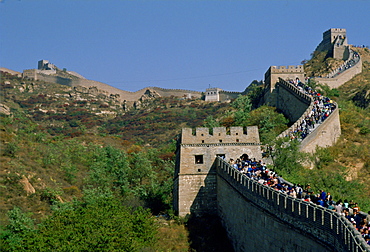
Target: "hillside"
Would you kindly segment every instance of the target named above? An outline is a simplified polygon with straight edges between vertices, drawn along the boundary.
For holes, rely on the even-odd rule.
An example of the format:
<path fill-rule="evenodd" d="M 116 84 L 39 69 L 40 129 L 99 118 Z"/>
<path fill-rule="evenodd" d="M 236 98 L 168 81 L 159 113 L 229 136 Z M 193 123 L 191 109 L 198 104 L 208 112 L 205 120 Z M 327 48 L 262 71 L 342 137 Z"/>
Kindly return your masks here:
<path fill-rule="evenodd" d="M 286 119 L 267 106 L 246 113 L 236 113 L 253 107 L 245 97 L 233 103 L 209 103 L 197 98 L 173 97 L 159 93 L 173 91 L 156 88 L 144 90 L 133 107 L 126 106 L 118 97 L 98 88 L 78 86 L 73 87 L 49 82 L 26 80 L 10 75 L 1 75 L 0 98 L 1 117 L 0 132 L 1 147 L 0 164 L 0 223 L 12 225 L 6 213 L 16 213 L 12 209 L 16 206 L 37 224 L 54 217 L 58 211 L 70 207 L 73 215 L 78 219 L 85 206 L 90 206 L 90 210 L 101 206 L 117 209 L 117 202 L 107 200 L 107 205 L 100 202 L 99 197 L 106 199 L 114 196 L 125 206 L 137 209 L 144 207 L 157 217 L 164 214 L 165 218 L 156 218 L 157 231 L 156 238 L 161 241 L 155 245 L 151 237 L 144 238 L 159 251 L 166 247 L 170 251 L 204 251 L 205 247 L 219 251 L 230 246 L 228 241 L 219 237 L 226 237 L 216 220 L 168 220 L 167 216 L 172 216 L 172 182 L 176 141 L 182 127 L 217 126 L 234 126 L 241 120 L 259 126 L 261 137 L 267 143 L 287 127 Z M 370 76 L 370 53 L 364 49 L 359 51 L 363 60 L 363 72 L 338 89 L 319 86 L 324 94 L 337 101 L 341 109 L 342 136 L 335 146 L 325 149 L 319 149 L 316 155 L 309 157 L 314 164 L 312 169 L 297 167 L 293 173 L 280 172 L 291 182 L 304 184 L 311 183 L 314 190 L 323 189 L 331 191 L 336 199 L 345 198 L 359 202 L 362 210 L 370 211 L 370 146 L 370 113 L 368 104 Z M 137 215 L 128 217 L 133 219 L 148 216 L 138 210 Z M 216 229 L 221 232 L 209 232 Z M 199 232 L 200 226 L 204 232 Z M 118 208 L 123 212 L 127 210 Z"/>
<path fill-rule="evenodd" d="M 198 99 L 188 99 L 172 97 L 160 97 L 149 91 L 139 101 L 134 108 L 126 108 L 113 96 L 109 96 L 93 88 L 73 87 L 40 81 L 25 80 L 12 76 L 1 75 L 1 118 L 0 131 L 1 147 L 0 164 L 2 168 L 0 172 L 0 221 L 2 225 L 9 224 L 7 213 L 17 206 L 37 223 L 52 215 L 59 204 L 67 204 L 75 200 L 86 201 L 92 190 L 108 190 L 130 207 L 144 207 L 150 209 L 153 214 L 172 214 L 172 182 L 174 163 L 175 140 L 182 127 L 194 127 L 202 125 L 207 116 L 221 113 L 229 105 L 220 103 L 205 103 Z M 173 243 L 173 251 L 177 251 L 181 247 L 189 248 L 188 233 L 184 226 L 165 219 L 157 219 L 160 240 L 167 241 L 163 246 Z M 199 236 L 195 235 L 192 239 L 197 240 Z"/>

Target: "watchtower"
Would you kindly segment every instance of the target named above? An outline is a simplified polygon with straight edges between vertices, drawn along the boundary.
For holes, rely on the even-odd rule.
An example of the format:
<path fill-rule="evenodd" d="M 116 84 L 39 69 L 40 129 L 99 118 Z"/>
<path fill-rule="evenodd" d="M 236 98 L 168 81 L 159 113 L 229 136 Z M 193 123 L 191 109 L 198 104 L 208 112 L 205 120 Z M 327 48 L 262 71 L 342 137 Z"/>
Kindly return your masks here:
<path fill-rule="evenodd" d="M 205 101 L 209 101 L 213 102 L 216 101 L 220 101 L 219 92 L 223 90 L 219 88 L 208 88 L 207 90 L 206 88 Z"/>
<path fill-rule="evenodd" d="M 296 82 L 298 78 L 301 82 L 304 82 L 305 74 L 303 65 L 290 65 L 288 66 L 270 66 L 270 68 L 266 71 L 265 76 L 265 86 L 264 103 L 276 107 L 277 100 L 276 99 L 276 95 L 275 86 L 279 79 L 280 77 L 284 80 L 291 80 Z"/>
<path fill-rule="evenodd" d="M 339 28 L 331 28 L 323 33 L 323 39 L 321 43 L 317 46 L 316 51 L 327 51 L 328 53 L 328 57 L 330 57 L 343 60 L 347 60 L 349 57 L 349 47 L 347 39 L 346 30 L 347 29 Z"/>
<path fill-rule="evenodd" d="M 174 209 L 181 217 L 191 213 L 196 215 L 200 215 L 205 213 L 212 214 L 217 214 L 217 176 L 216 171 L 213 166 L 214 161 L 217 156 L 224 158 L 226 160 L 238 158 L 244 154 L 257 159 L 261 159 L 261 150 L 259 141 L 259 135 L 257 126 L 252 126 L 245 129 L 244 131 L 243 127 L 232 127 L 228 129 L 221 127 L 213 128 L 211 134 L 209 128 L 196 128 L 194 135 L 192 128 L 183 128 L 177 149 L 174 184 Z"/>

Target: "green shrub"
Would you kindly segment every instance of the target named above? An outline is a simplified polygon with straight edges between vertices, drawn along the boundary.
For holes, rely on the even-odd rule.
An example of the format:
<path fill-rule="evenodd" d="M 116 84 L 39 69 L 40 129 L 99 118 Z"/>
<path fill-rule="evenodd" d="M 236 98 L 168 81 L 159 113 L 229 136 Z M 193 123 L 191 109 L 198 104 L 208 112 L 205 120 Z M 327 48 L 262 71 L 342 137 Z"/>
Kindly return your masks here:
<path fill-rule="evenodd" d="M 359 133 L 362 135 L 366 135 L 370 133 L 370 128 L 365 126 L 363 126 L 362 128 L 361 126 Z"/>
<path fill-rule="evenodd" d="M 19 148 L 18 144 L 14 142 L 11 142 L 7 144 L 6 143 L 3 154 L 4 156 L 15 157 L 16 154 L 19 149 Z"/>

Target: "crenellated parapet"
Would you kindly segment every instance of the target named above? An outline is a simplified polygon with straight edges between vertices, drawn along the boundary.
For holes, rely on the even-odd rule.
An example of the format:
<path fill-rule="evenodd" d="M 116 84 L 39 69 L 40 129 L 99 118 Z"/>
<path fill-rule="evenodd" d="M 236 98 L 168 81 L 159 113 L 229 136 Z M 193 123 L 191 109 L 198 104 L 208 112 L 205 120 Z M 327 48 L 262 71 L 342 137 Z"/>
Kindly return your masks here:
<path fill-rule="evenodd" d="M 233 241 L 235 251 L 301 251 L 305 252 L 318 251 L 370 251 L 370 247 L 349 220 L 336 212 L 321 206 L 292 197 L 285 193 L 276 190 L 246 176 L 223 160 L 218 158 L 215 162 L 217 172 L 218 202 L 218 214 Z M 242 211 L 234 211 L 239 208 Z"/>
<path fill-rule="evenodd" d="M 222 144 L 254 143 L 259 143 L 259 137 L 258 130 L 257 126 L 251 126 L 244 129 L 243 127 L 232 127 L 228 128 L 222 127 L 217 127 L 213 128 L 211 134 L 209 128 L 196 128 L 194 134 L 192 128 L 186 128 L 182 129 L 181 140 L 181 144 L 205 144 L 203 143 L 212 144 L 217 144 L 224 143 Z"/>
<path fill-rule="evenodd" d="M 270 68 L 270 72 L 273 73 L 300 73 L 304 72 L 304 70 L 303 65 L 290 65 L 288 66 L 271 66 Z"/>
<path fill-rule="evenodd" d="M 270 68 L 266 71 L 265 76 L 265 85 L 269 87 L 270 91 L 271 92 L 275 87 L 275 85 L 279 78 L 281 78 L 285 80 L 289 79 L 296 80 L 297 78 L 301 80 L 302 81 L 304 80 L 305 74 L 303 65 L 299 65 L 293 66 L 295 65 L 291 65 L 289 66 L 270 66 Z"/>

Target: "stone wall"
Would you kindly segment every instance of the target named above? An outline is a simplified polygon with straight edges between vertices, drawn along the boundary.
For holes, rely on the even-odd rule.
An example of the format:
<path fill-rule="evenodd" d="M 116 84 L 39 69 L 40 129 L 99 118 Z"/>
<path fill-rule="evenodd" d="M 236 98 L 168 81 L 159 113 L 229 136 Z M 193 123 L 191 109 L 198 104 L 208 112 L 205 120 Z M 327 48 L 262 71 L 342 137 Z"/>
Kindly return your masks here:
<path fill-rule="evenodd" d="M 302 81 L 304 80 L 305 76 L 303 65 L 298 65 L 296 66 L 272 66 L 266 71 L 265 76 L 265 93 L 263 99 L 263 103 L 267 105 L 274 106 L 275 106 L 278 101 L 278 99 L 275 88 L 276 88 L 276 84 L 279 80 L 279 78 L 281 78 L 285 80 L 289 79 L 296 80 L 297 78 L 301 80 Z"/>
<path fill-rule="evenodd" d="M 174 96 L 178 97 L 191 98 L 201 98 L 202 92 L 179 89 L 167 89 L 155 87 L 146 88 L 133 92 L 126 91 L 116 88 L 104 83 L 96 81 L 78 77 L 78 74 L 72 74 L 77 78 L 65 78 L 55 75 L 47 75 L 40 73 L 35 69 L 30 69 L 28 70 L 24 70 L 23 73 L 24 78 L 28 78 L 47 82 L 56 83 L 73 87 L 81 86 L 87 88 L 95 87 L 103 92 L 107 95 L 115 95 L 120 102 L 128 102 L 130 105 L 134 102 L 139 100 L 148 89 L 156 91 L 160 96 L 167 97 Z"/>
<path fill-rule="evenodd" d="M 322 124 L 321 124 L 302 141 L 300 147 L 300 151 L 308 153 L 314 153 L 317 147 L 324 147 L 333 146 L 339 138 L 341 134 L 340 120 L 339 113 L 339 109 L 337 106 L 336 108 Z"/>
<path fill-rule="evenodd" d="M 230 101 L 237 98 L 238 96 L 243 95 L 246 93 L 239 92 L 223 91 L 221 91 L 220 94 L 220 101 L 226 102 L 224 101 Z"/>
<path fill-rule="evenodd" d="M 235 251 L 313 251 L 369 251 L 370 248 L 360 234 L 347 219 L 330 210 L 302 200 L 293 198 L 285 194 L 281 193 L 250 179 L 229 165 L 219 157 L 215 162 L 217 174 L 217 193 L 218 213 L 234 246 Z"/>
<path fill-rule="evenodd" d="M 277 82 L 275 90 L 277 98 L 276 100 L 275 107 L 283 112 L 286 117 L 292 122 L 296 122 L 313 104 L 312 98 L 305 94 L 300 91 L 293 85 L 289 83 L 281 78 L 280 77 L 278 82 Z"/>
<path fill-rule="evenodd" d="M 286 116 L 294 122 L 288 129 L 281 133 L 278 137 L 286 137 L 290 132 L 294 132 L 302 122 L 307 115 L 312 111 L 313 105 L 313 100 L 308 96 L 299 91 L 295 86 L 281 79 L 280 78 L 277 86 L 279 96 L 280 106 L 277 107 L 283 110 Z M 300 150 L 304 152 L 315 152 L 316 147 L 326 147 L 331 146 L 336 143 L 341 134 L 341 132 L 338 106 L 336 104 L 336 109 L 332 112 L 326 120 L 322 123 L 301 142 Z M 294 106 L 294 101 L 298 103 Z"/>
<path fill-rule="evenodd" d="M 238 158 L 244 154 L 258 159 L 262 159 L 258 130 L 257 126 L 252 126 L 245 129 L 241 127 L 232 127 L 229 129 L 222 127 L 213 128 L 211 135 L 208 128 L 196 128 L 194 135 L 191 128 L 186 128 L 182 129 L 181 139 L 177 151 L 177 158 L 175 170 L 174 191 L 175 196 L 174 205 L 174 209 L 181 217 L 191 213 L 196 214 L 212 213 L 216 214 L 216 179 L 216 174 L 213 167 L 213 163 L 216 157 L 221 157 L 226 160 Z"/>
<path fill-rule="evenodd" d="M 156 87 L 150 87 L 150 89 L 152 89 L 159 93 L 161 96 L 166 97 L 172 97 L 170 96 L 189 98 L 201 98 L 202 96 L 202 92 L 194 91 L 190 90 L 178 89 L 168 89 Z"/>
<path fill-rule="evenodd" d="M 356 65 L 350 68 L 338 75 L 332 78 L 323 78 L 315 77 L 314 80 L 322 84 L 326 84 L 327 85 L 331 88 L 337 88 L 344 84 L 346 82 L 353 78 L 356 75 L 362 72 L 362 59 L 360 58 Z"/>

